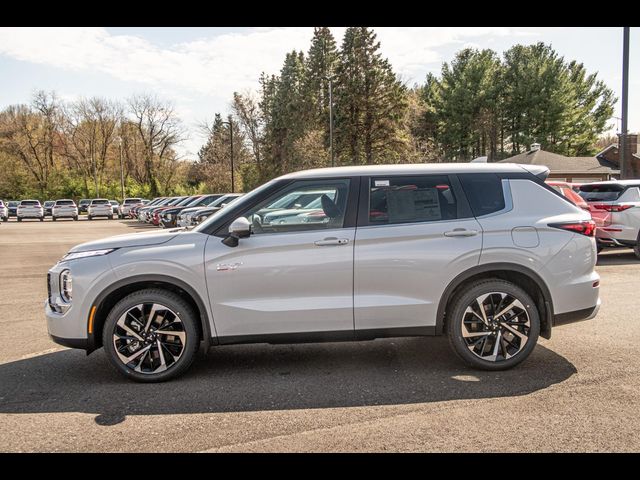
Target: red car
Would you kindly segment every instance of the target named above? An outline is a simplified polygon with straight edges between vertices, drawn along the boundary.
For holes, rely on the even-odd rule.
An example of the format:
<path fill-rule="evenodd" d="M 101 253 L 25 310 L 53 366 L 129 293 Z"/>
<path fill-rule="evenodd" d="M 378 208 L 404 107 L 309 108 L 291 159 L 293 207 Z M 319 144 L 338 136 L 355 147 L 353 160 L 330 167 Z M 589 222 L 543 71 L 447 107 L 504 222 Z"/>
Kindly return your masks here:
<path fill-rule="evenodd" d="M 546 181 L 547 184 L 556 190 L 560 193 L 565 197 L 572 201 L 575 205 L 587 211 L 590 211 L 589 207 L 587 203 L 574 189 L 574 185 L 580 185 L 578 184 L 571 184 L 567 182 L 559 181 Z"/>

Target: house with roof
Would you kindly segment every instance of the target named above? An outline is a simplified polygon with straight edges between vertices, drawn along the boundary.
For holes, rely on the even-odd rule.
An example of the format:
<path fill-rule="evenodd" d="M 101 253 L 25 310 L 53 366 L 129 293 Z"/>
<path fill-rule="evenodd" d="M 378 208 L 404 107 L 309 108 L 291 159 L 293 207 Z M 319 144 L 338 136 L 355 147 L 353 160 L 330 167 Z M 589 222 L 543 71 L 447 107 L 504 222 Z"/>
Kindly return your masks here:
<path fill-rule="evenodd" d="M 583 183 L 604 180 L 608 180 L 619 177 L 620 172 L 618 163 L 611 161 L 606 157 L 591 156 L 577 157 L 570 157 L 546 151 L 542 149 L 540 143 L 533 143 L 529 151 L 501 160 L 502 163 L 514 163 L 536 165 L 542 165 L 548 167 L 550 171 L 549 178 L 559 180 L 570 182 Z"/>

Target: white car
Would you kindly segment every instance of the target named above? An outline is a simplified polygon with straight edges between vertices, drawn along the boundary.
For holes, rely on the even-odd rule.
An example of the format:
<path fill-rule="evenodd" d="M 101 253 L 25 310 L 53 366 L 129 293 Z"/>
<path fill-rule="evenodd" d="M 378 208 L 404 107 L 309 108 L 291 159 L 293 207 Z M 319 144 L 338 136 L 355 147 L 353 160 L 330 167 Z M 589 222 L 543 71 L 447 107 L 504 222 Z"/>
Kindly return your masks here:
<path fill-rule="evenodd" d="M 52 220 L 56 221 L 61 218 L 70 218 L 77 222 L 78 218 L 78 208 L 74 201 L 70 199 L 59 199 L 61 200 L 56 200 L 52 208 Z"/>
<path fill-rule="evenodd" d="M 17 214 L 16 214 L 18 222 L 20 222 L 24 219 L 32 218 L 35 219 L 39 219 L 40 221 L 44 221 L 44 210 L 41 204 L 38 200 L 22 200 L 17 208 Z"/>
<path fill-rule="evenodd" d="M 550 170 L 535 165 L 441 163 L 328 168 L 292 173 L 268 182 L 220 210 L 192 230 L 173 229 L 147 234 L 120 235 L 75 246 L 48 273 L 48 297 L 45 308 L 49 333 L 55 342 L 91 352 L 103 346 L 110 364 L 128 379 L 144 382 L 164 381 L 186 372 L 200 348 L 227 344 L 370 340 L 385 337 L 447 335 L 453 351 L 468 365 L 489 371 L 515 367 L 532 353 L 540 336 L 550 339 L 552 328 L 566 323 L 593 318 L 599 310 L 599 276 L 596 270 L 595 226 L 589 215 L 543 182 Z M 322 196 L 321 207 L 327 218 L 323 223 L 263 224 L 262 213 L 289 195 L 298 196 L 321 189 L 332 192 Z M 540 355 L 524 374 L 549 367 Z M 280 208 L 291 209 L 288 200 Z"/>
<path fill-rule="evenodd" d="M 135 205 L 137 205 L 143 202 L 142 198 L 135 197 L 133 198 L 124 198 L 123 203 L 118 206 L 118 218 L 122 219 L 128 216 L 131 208 Z"/>
<path fill-rule="evenodd" d="M 596 239 L 599 251 L 604 248 L 617 247 L 633 248 L 636 257 L 640 259 L 640 180 L 617 180 L 598 182 L 581 185 L 579 194 L 587 202 L 592 217 L 596 224 Z"/>
<path fill-rule="evenodd" d="M 111 203 L 108 199 L 93 199 L 89 205 L 87 212 L 88 216 L 88 220 L 92 220 L 97 217 L 106 217 L 110 220 L 114 219 L 114 215 Z"/>
<path fill-rule="evenodd" d="M 0 218 L 3 222 L 7 222 L 9 217 L 8 209 L 7 207 L 1 199 L 0 201 Z"/>

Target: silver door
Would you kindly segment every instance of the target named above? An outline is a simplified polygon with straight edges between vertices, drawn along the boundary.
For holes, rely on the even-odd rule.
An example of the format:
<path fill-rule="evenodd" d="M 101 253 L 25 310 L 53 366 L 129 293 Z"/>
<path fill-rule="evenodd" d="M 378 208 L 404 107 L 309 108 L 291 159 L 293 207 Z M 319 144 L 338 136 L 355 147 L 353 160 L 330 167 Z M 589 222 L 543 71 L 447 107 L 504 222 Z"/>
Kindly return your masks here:
<path fill-rule="evenodd" d="M 470 215 L 460 215 L 460 199 L 456 199 L 447 176 L 426 176 L 419 177 L 371 179 L 370 199 L 368 226 L 359 226 L 357 230 L 354 261 L 354 314 L 356 330 L 435 326 L 438 304 L 447 285 L 460 273 L 478 264 L 482 243 L 482 232 L 479 223 Z M 379 198 L 388 197 L 379 205 L 375 205 L 377 193 Z"/>
<path fill-rule="evenodd" d="M 356 227 L 343 228 L 350 180 L 325 180 L 321 181 L 297 181 L 242 215 L 252 222 L 254 230 L 250 237 L 240 239 L 237 247 L 232 248 L 222 244 L 220 237 L 210 236 L 205 249 L 205 262 L 207 285 L 218 337 L 309 332 L 353 332 L 353 245 Z M 309 192 L 328 193 L 337 208 L 335 212 L 304 208 L 312 201 Z M 281 202 L 284 197 L 296 191 L 304 193 L 305 206 L 293 199 Z M 292 220 L 292 209 L 300 209 L 298 223 Z M 268 225 L 259 223 L 265 218 L 274 223 Z M 282 210 L 282 217 L 276 214 Z"/>

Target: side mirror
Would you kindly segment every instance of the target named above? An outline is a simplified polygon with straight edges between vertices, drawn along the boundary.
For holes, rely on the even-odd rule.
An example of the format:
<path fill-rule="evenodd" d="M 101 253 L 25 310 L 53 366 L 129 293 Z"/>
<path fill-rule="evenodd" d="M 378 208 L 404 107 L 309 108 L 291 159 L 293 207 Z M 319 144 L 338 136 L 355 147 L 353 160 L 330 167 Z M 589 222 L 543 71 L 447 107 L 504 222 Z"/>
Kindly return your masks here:
<path fill-rule="evenodd" d="M 229 229 L 229 233 L 227 237 L 221 241 L 222 243 L 230 247 L 237 247 L 239 243 L 239 238 L 246 238 L 250 236 L 251 232 L 251 224 L 246 218 L 242 217 L 238 217 L 230 224 Z"/>

